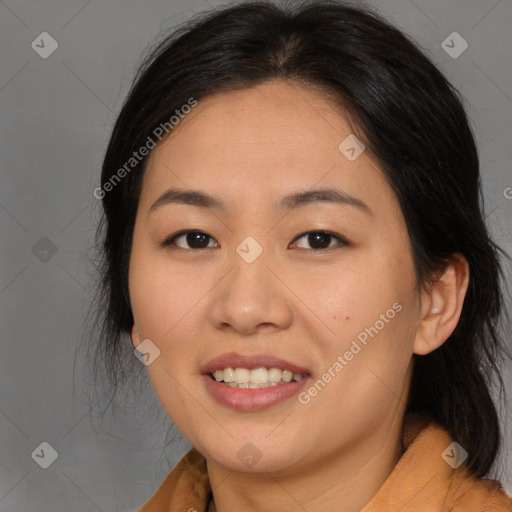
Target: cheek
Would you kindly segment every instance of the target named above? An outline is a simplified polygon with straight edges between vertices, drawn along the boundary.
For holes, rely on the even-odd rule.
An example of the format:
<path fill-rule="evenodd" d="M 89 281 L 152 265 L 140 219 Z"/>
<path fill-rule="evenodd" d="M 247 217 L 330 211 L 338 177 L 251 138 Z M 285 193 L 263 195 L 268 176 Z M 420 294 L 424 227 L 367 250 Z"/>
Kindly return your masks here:
<path fill-rule="evenodd" d="M 308 304 L 316 304 L 322 308 L 315 311 L 329 329 L 322 327 L 315 338 L 322 355 L 323 372 L 330 370 L 336 377 L 325 376 L 334 383 L 326 385 L 325 396 L 317 403 L 339 402 L 341 395 L 349 408 L 356 403 L 372 403 L 375 407 L 382 408 L 384 402 L 388 405 L 399 396 L 405 384 L 405 376 L 411 360 L 418 300 L 414 291 L 415 277 L 411 261 L 388 250 L 387 257 L 376 258 L 371 252 L 365 257 L 355 258 L 352 263 L 331 274 L 332 278 L 320 282 L 324 284 L 302 288 Z M 350 411 L 342 405 L 338 410 L 340 415 Z"/>
<path fill-rule="evenodd" d="M 361 255 L 341 266 L 329 269 L 329 275 L 317 275 L 315 280 L 294 279 L 294 291 L 312 311 L 318 319 L 322 320 L 325 326 L 334 338 L 346 340 L 356 335 L 363 329 L 371 326 L 405 294 L 402 288 L 409 279 L 402 271 L 398 274 L 381 260 L 377 266 L 372 259 Z M 395 311 L 391 310 L 389 316 L 394 315 Z"/>
<path fill-rule="evenodd" d="M 170 265 L 169 259 L 165 257 L 165 253 L 156 252 L 134 244 L 130 263 L 129 278 L 130 301 L 135 317 L 143 329 L 146 337 L 152 337 L 163 342 L 181 328 L 179 323 L 193 311 L 194 305 L 207 290 L 206 284 L 192 272 L 183 272 L 174 265 Z"/>
<path fill-rule="evenodd" d="M 340 326 L 336 337 L 324 338 L 324 354 L 322 372 L 306 393 L 312 393 L 308 407 L 308 418 L 324 418 L 323 424 L 329 425 L 325 432 L 325 436 L 339 437 L 339 428 L 342 424 L 347 431 L 359 431 L 363 429 L 376 429 L 381 422 L 405 403 L 408 383 L 408 375 L 412 354 L 412 344 L 410 334 L 410 318 L 408 312 L 402 308 L 399 312 L 391 308 L 382 311 L 387 322 L 376 316 L 365 324 L 351 325 L 351 321 L 345 321 L 345 329 Z M 400 309 L 397 303 L 394 308 Z"/>
<path fill-rule="evenodd" d="M 155 393 L 167 414 L 181 431 L 185 431 L 197 412 L 194 408 L 195 400 L 190 400 L 190 391 L 186 391 L 192 377 L 196 378 L 197 369 L 190 362 L 196 360 L 198 349 L 196 342 L 199 338 L 194 331 L 202 323 L 197 321 L 197 315 L 204 314 L 201 310 L 199 299 L 207 290 L 207 286 L 194 276 L 180 274 L 171 269 L 169 265 L 142 250 L 135 250 L 132 255 L 129 274 L 130 298 L 134 315 L 144 336 L 152 341 L 161 353 L 150 365 L 145 367 Z"/>
<path fill-rule="evenodd" d="M 145 338 L 149 338 L 160 349 L 160 355 L 153 364 L 146 367 L 157 392 L 162 400 L 168 399 L 169 393 L 181 396 L 184 392 L 179 383 L 198 378 L 198 356 L 204 348 L 204 331 L 208 315 L 208 299 L 211 295 L 212 284 L 216 281 L 208 277 L 208 272 L 194 272 L 190 265 L 172 263 L 164 252 L 151 250 L 141 246 L 134 248 L 129 271 L 130 297 L 134 315 Z"/>

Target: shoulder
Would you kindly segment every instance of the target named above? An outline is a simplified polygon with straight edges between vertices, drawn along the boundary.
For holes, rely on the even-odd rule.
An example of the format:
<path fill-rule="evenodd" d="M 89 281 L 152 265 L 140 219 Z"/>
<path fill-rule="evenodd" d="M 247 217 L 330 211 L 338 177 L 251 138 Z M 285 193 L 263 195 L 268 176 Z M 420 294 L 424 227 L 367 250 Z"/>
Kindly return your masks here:
<path fill-rule="evenodd" d="M 465 481 L 464 488 L 455 501 L 450 509 L 451 512 L 512 512 L 512 500 L 505 492 L 502 485 L 499 481 L 485 478 L 472 478 Z"/>

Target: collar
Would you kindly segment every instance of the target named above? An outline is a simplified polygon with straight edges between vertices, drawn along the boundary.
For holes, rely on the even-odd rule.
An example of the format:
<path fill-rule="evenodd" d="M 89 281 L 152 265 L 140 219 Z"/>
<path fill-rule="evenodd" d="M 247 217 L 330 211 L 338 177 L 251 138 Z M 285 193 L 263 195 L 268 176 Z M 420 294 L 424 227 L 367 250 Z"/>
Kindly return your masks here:
<path fill-rule="evenodd" d="M 402 433 L 403 455 L 389 476 L 371 500 L 364 507 L 361 512 L 504 512 L 512 512 L 512 500 L 505 493 L 499 481 L 474 477 L 463 463 L 454 469 L 442 456 L 449 458 L 453 453 L 448 449 L 453 442 L 452 438 L 442 426 L 423 417 L 409 414 L 405 416 Z M 207 472 L 206 459 L 193 447 L 184 455 L 158 488 L 154 494 L 137 512 L 216 512 Z"/>

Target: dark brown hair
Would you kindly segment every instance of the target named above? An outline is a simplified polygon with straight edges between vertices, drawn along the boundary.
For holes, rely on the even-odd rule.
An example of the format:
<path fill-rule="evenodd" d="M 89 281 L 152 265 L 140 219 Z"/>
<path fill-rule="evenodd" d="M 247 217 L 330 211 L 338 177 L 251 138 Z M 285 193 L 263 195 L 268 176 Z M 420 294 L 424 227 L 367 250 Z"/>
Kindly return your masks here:
<path fill-rule="evenodd" d="M 477 148 L 460 95 L 415 43 L 369 8 L 329 0 L 313 2 L 293 2 L 281 5 L 265 1 L 251 2 L 199 14 L 159 42 L 142 63 L 115 124 L 104 159 L 101 177 L 101 189 L 147 140 L 157 126 L 164 123 L 192 97 L 198 100 L 221 90 L 249 87 L 274 79 L 287 79 L 318 87 L 337 100 L 356 123 L 368 151 L 375 157 L 399 200 L 411 241 L 419 286 L 426 286 L 452 253 L 461 253 L 470 264 L 470 281 L 460 320 L 452 335 L 440 348 L 425 356 L 414 355 L 414 367 L 407 412 L 418 412 L 442 424 L 469 455 L 466 464 L 477 477 L 488 474 L 499 452 L 500 432 L 497 410 L 490 393 L 494 375 L 504 390 L 498 362 L 506 350 L 499 335 L 500 325 L 505 326 L 504 281 L 498 255 L 501 250 L 490 238 L 483 218 L 483 204 Z M 104 213 L 97 230 L 97 248 L 99 255 L 97 296 L 91 308 L 91 341 L 96 349 L 93 364 L 96 378 L 103 367 L 115 394 L 118 383 L 144 373 L 130 343 L 122 340 L 128 338 L 133 322 L 128 291 L 128 270 L 135 217 L 147 158 L 143 159 L 110 190 L 101 194 Z"/>

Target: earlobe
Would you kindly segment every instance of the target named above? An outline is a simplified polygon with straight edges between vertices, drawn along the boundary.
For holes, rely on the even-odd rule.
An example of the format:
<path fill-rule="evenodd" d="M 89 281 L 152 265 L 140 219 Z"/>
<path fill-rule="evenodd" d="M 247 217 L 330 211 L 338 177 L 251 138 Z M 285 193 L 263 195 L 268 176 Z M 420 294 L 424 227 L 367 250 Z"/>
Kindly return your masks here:
<path fill-rule="evenodd" d="M 414 353 L 421 355 L 427 354 L 438 348 L 445 342 L 455 329 L 459 320 L 469 281 L 469 265 L 466 259 L 460 254 L 454 254 L 447 262 L 444 270 L 441 276 L 431 283 L 428 292 L 422 292 L 421 320 L 418 327 L 414 344 Z"/>
<path fill-rule="evenodd" d="M 140 343 L 139 332 L 135 324 L 132 327 L 131 338 L 132 344 L 134 348 L 138 348 L 137 347 Z"/>

